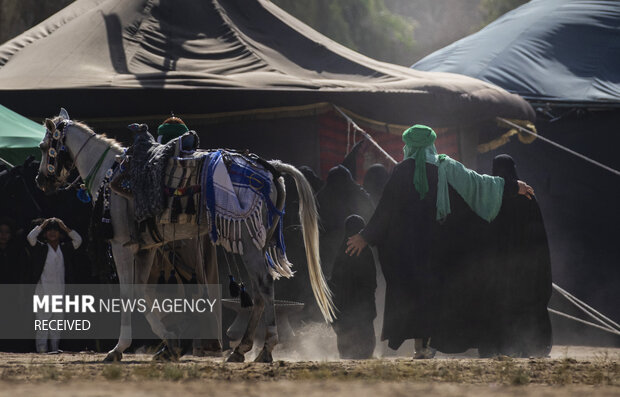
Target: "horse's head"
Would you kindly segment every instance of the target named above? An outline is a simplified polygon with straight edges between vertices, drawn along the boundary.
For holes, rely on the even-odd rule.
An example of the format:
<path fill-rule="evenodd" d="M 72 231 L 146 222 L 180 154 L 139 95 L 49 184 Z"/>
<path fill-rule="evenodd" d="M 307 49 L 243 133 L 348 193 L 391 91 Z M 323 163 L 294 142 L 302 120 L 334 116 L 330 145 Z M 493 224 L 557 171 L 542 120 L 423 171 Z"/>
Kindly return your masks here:
<path fill-rule="evenodd" d="M 39 145 L 42 155 L 41 161 L 36 179 L 37 186 L 47 194 L 55 193 L 66 181 L 72 167 L 72 160 L 70 155 L 65 146 L 65 128 L 71 121 L 66 110 L 63 108 L 60 112 L 59 116 L 45 120 L 46 133 Z"/>

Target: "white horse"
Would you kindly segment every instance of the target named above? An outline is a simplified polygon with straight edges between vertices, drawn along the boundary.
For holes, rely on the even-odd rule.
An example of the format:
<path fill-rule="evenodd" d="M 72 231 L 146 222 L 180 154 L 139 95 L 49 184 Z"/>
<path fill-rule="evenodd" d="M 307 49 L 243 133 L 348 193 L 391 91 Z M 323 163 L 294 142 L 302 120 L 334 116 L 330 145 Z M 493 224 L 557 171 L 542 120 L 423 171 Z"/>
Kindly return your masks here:
<path fill-rule="evenodd" d="M 83 123 L 71 121 L 66 111 L 62 108 L 59 116 L 45 121 L 46 134 L 39 146 L 42 152 L 41 165 L 36 180 L 39 187 L 45 192 L 54 192 L 66 184 L 71 168 L 77 168 L 82 179 L 96 191 L 115 161 L 115 157 L 123 152 L 123 148 L 115 141 L 95 133 Z M 148 246 L 137 251 L 125 245 L 131 238 L 133 211 L 133 202 L 113 192 L 110 197 L 110 210 L 114 236 L 110 241 L 121 288 L 121 298 L 131 298 L 132 290 L 123 287 L 132 284 L 146 284 L 157 246 L 176 240 L 196 239 L 198 235 L 206 234 L 210 229 L 204 225 L 185 224 L 163 227 L 160 232 L 163 241 L 157 243 L 150 240 Z M 267 327 L 263 349 L 254 361 L 261 362 L 273 361 L 271 353 L 278 340 L 276 325 L 274 301 L 274 279 L 265 262 L 265 252 L 270 236 L 261 249 L 257 248 L 248 232 L 243 228 L 241 239 L 245 248 L 241 256 L 251 282 L 251 292 L 254 304 L 245 334 L 228 359 L 229 362 L 243 362 L 245 353 L 252 349 L 254 334 L 260 319 L 264 314 Z M 294 178 L 300 197 L 300 212 L 311 284 L 317 303 L 326 321 L 331 322 L 334 316 L 334 310 L 329 289 L 322 273 L 319 260 L 317 215 L 316 206 L 310 185 L 304 177 L 294 166 L 276 160 L 268 161 L 278 172 L 290 174 Z M 131 345 L 131 313 L 122 313 L 120 335 L 117 346 L 106 355 L 105 361 L 118 361 L 122 359 L 122 352 Z M 275 178 L 271 175 L 271 200 L 281 211 L 284 201 L 284 184 L 282 178 Z M 154 314 L 146 316 L 155 334 L 168 343 L 175 338 Z M 272 236 L 277 222 L 277 218 L 265 235 Z M 262 205 L 263 224 L 267 226 L 265 204 Z M 145 233 L 142 237 L 147 241 L 150 237 Z"/>

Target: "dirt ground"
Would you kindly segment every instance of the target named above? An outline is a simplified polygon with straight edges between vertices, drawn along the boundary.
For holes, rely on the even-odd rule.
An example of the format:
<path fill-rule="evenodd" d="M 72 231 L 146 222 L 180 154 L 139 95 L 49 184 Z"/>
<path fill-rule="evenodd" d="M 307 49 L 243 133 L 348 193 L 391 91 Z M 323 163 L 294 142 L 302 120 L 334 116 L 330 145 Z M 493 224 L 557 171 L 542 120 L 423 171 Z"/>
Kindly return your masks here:
<path fill-rule="evenodd" d="M 186 356 L 176 363 L 153 363 L 149 354 L 126 354 L 121 364 L 102 364 L 103 354 L 89 353 L 66 353 L 53 355 L 0 353 L 0 396 L 24 396 L 43 395 L 63 397 L 74 396 L 162 396 L 166 395 L 201 396 L 254 396 L 267 394 L 317 396 L 333 395 L 378 396 L 401 396 L 422 393 L 429 396 L 472 396 L 481 397 L 501 395 L 510 396 L 620 396 L 620 349 L 558 346 L 553 349 L 550 359 L 514 359 L 507 357 L 488 359 L 476 359 L 467 355 L 451 356 L 442 355 L 432 360 L 413 360 L 401 357 L 356 361 L 292 361 L 280 360 L 270 364 L 243 363 L 239 364 L 224 363 L 222 358 L 202 358 Z"/>

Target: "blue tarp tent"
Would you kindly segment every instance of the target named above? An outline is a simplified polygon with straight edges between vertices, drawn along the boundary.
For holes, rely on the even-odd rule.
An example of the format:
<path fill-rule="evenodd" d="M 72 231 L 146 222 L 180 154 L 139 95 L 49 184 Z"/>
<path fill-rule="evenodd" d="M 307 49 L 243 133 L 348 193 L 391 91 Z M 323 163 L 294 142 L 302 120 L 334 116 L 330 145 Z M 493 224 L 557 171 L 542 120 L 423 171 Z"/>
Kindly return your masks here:
<path fill-rule="evenodd" d="M 413 65 L 415 70 L 458 73 L 490 82 L 525 98 L 539 111 L 536 126 L 539 134 L 616 170 L 620 169 L 618 126 L 620 122 L 620 0 L 533 0 L 504 15 L 480 31 L 433 53 Z M 477 163 L 481 172 L 490 172 L 493 157 L 500 153 L 510 154 L 516 161 L 520 177 L 536 188 L 536 195 L 544 216 L 552 256 L 554 281 L 595 307 L 617 320 L 620 316 L 618 283 L 620 279 L 620 247 L 617 243 L 620 213 L 617 209 L 620 187 L 618 176 L 538 139 L 528 146 L 513 140 L 505 145 L 478 156 Z M 554 329 L 568 332 L 569 328 L 555 322 Z M 583 335 L 579 334 L 571 343 L 584 343 Z M 616 338 L 613 343 L 618 345 L 620 339 Z"/>
<path fill-rule="evenodd" d="M 533 0 L 501 17 L 480 31 L 431 54 L 413 65 L 414 70 L 458 73 L 493 83 L 532 102 L 567 103 L 573 105 L 591 106 L 599 105 L 620 107 L 620 0 Z"/>

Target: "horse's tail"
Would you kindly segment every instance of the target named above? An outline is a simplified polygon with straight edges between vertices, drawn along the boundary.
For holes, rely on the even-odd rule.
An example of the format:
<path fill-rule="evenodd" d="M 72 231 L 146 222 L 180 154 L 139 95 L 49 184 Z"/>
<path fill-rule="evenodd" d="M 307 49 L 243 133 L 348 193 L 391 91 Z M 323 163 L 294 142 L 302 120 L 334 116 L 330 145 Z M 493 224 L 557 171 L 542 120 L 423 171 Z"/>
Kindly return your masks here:
<path fill-rule="evenodd" d="M 311 284 L 315 298 L 324 318 L 328 322 L 332 322 L 335 317 L 335 309 L 332 300 L 332 294 L 328 286 L 321 269 L 319 251 L 318 215 L 312 187 L 300 171 L 292 165 L 276 160 L 268 161 L 277 171 L 291 175 L 295 181 L 300 199 L 299 204 L 299 214 L 301 221 L 306 254 Z"/>

